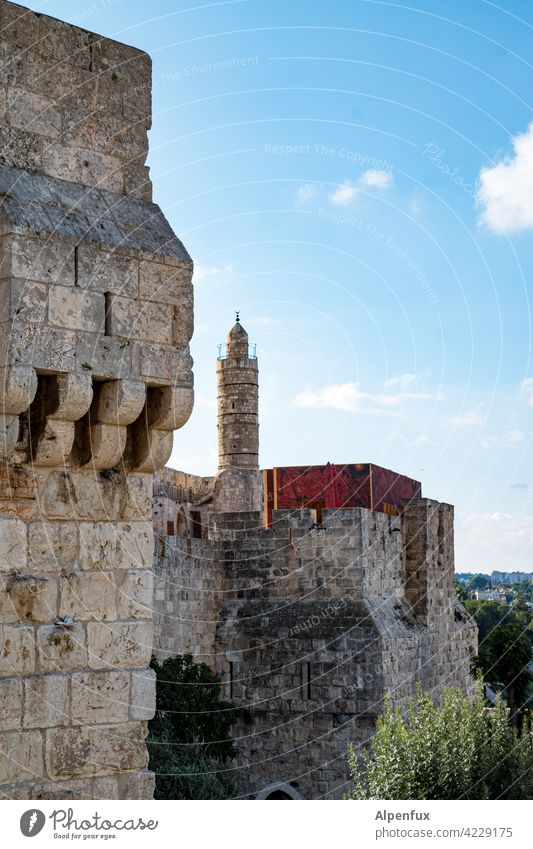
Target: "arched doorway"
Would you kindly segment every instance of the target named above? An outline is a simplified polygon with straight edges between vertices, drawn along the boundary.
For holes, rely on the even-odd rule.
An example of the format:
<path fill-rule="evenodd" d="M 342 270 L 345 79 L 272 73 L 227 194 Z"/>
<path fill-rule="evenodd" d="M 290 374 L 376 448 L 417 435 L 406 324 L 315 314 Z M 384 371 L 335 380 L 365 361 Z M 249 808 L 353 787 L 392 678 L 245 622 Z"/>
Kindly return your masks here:
<path fill-rule="evenodd" d="M 300 794 L 292 785 L 284 783 L 277 783 L 270 785 L 259 792 L 256 797 L 257 800 L 302 800 L 302 796 Z"/>

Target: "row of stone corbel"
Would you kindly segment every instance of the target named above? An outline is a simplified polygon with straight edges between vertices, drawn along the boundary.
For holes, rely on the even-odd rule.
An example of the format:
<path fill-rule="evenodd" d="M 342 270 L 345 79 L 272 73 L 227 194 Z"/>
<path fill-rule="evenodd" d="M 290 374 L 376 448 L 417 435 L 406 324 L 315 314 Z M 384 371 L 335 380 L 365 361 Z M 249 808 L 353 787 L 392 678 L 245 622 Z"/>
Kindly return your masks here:
<path fill-rule="evenodd" d="M 193 405 L 193 388 L 170 386 L 150 388 L 142 381 L 119 379 L 98 384 L 96 400 L 94 404 L 94 387 L 90 374 L 67 373 L 50 376 L 54 383 L 53 399 L 44 399 L 46 406 L 45 419 L 39 428 L 38 437 L 31 438 L 26 461 L 40 467 L 63 467 L 69 463 L 76 435 L 76 423 L 87 417 L 87 432 L 84 436 L 91 457 L 81 467 L 97 470 L 111 469 L 122 462 L 128 441 L 128 427 L 132 427 L 129 466 L 135 471 L 150 472 L 163 467 L 172 450 L 173 431 L 183 426 L 190 416 Z M 34 368 L 27 366 L 14 366 L 3 370 L 0 376 L 0 458 L 7 462 L 16 454 L 19 435 L 19 416 L 29 410 L 38 390 L 38 378 Z"/>

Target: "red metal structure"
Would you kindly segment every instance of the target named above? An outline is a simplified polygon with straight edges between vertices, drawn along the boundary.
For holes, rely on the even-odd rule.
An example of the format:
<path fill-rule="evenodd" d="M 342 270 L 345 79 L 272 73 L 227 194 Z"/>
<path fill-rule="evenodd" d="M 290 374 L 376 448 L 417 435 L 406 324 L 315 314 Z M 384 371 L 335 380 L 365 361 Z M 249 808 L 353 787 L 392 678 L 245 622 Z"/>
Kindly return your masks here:
<path fill-rule="evenodd" d="M 421 482 L 371 463 L 342 465 L 329 463 L 325 465 L 304 467 L 279 467 L 263 470 L 264 513 L 268 527 L 272 522 L 272 510 L 308 507 L 317 510 L 317 521 L 321 521 L 322 508 L 350 508 L 361 507 L 397 515 L 401 512 L 406 502 L 421 497 Z"/>

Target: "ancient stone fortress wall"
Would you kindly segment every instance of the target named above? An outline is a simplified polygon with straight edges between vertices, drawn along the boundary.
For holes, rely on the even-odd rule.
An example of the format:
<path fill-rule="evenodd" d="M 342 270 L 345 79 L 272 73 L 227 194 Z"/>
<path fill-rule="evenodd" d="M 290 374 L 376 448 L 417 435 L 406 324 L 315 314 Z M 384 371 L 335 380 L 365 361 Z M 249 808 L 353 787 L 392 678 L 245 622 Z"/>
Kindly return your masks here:
<path fill-rule="evenodd" d="M 183 618 L 206 622 L 190 649 L 212 664 L 225 683 L 225 696 L 243 709 L 234 731 L 239 752 L 238 765 L 250 794 L 264 794 L 281 784 L 298 798 L 339 798 L 347 788 L 347 745 L 366 742 L 372 736 L 386 691 L 401 706 L 419 683 L 438 697 L 445 684 L 471 689 L 470 660 L 477 647 L 477 629 L 455 597 L 453 582 L 453 507 L 419 498 L 399 517 L 362 509 L 324 510 L 322 526 L 316 528 L 312 510 L 274 511 L 272 529 L 260 529 L 258 512 L 209 514 L 209 540 L 180 541 L 156 561 L 156 643 L 168 654 L 184 651 L 187 635 Z M 215 634 L 212 621 L 218 617 Z"/>
<path fill-rule="evenodd" d="M 150 113 L 150 59 L 144 53 L 5 2 L 0 2 L 1 102 L 3 113 L 0 128 L 0 452 L 0 795 L 9 798 L 141 798 L 152 796 L 153 777 L 147 770 L 146 725 L 154 710 L 155 684 L 148 666 L 152 649 L 152 472 L 166 463 L 172 447 L 172 431 L 187 421 L 193 404 L 191 359 L 188 345 L 192 331 L 192 262 L 151 197 L 145 161 Z"/>
<path fill-rule="evenodd" d="M 200 537 L 207 537 L 207 514 L 213 507 L 215 478 L 195 475 L 165 467 L 154 476 L 153 495 L 154 493 L 153 512 L 154 530 L 157 536 Z"/>

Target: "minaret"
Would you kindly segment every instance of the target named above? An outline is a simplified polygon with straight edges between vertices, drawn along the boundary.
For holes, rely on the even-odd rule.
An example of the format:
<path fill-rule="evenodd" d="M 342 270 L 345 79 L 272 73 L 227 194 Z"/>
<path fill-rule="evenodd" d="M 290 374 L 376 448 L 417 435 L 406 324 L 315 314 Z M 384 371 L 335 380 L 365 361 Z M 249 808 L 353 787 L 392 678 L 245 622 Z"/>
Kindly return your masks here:
<path fill-rule="evenodd" d="M 258 366 L 255 352 L 250 347 L 247 333 L 241 324 L 238 312 L 235 324 L 228 334 L 225 353 L 220 349 L 217 365 L 218 411 L 218 468 L 215 491 L 215 511 L 222 512 L 258 511 L 261 506 L 258 455 L 259 446 L 258 397 Z"/>

